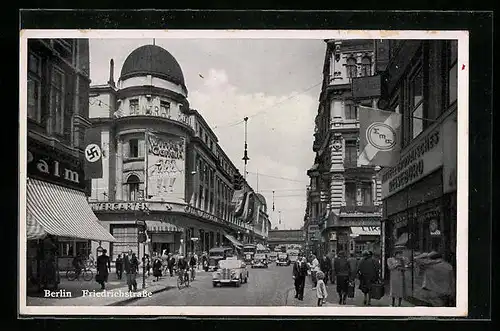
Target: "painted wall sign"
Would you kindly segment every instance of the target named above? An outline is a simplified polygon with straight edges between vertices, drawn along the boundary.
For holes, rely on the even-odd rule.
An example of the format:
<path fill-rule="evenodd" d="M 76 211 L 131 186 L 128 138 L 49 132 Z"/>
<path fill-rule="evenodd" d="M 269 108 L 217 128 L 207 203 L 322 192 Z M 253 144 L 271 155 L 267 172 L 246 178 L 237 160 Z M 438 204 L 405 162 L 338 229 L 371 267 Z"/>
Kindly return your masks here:
<path fill-rule="evenodd" d="M 419 139 L 415 146 L 403 154 L 396 166 L 381 174 L 382 188 L 382 197 L 383 199 L 403 189 L 409 185 L 419 180 L 432 172 L 442 166 L 443 162 L 442 147 L 442 136 L 443 138 L 442 127 L 436 129 Z"/>
<path fill-rule="evenodd" d="M 180 202 L 184 201 L 185 187 L 185 168 L 186 146 L 184 138 L 180 137 L 163 137 L 149 132 L 146 133 L 147 155 L 147 185 L 146 187 L 148 199 L 175 202 Z"/>
<path fill-rule="evenodd" d="M 189 214 L 197 216 L 211 221 L 217 223 L 222 223 L 222 221 L 217 217 L 216 216 L 204 211 L 193 207 L 188 205 L 188 206 L 185 207 L 184 211 Z"/>
<path fill-rule="evenodd" d="M 115 203 L 90 203 L 92 210 L 97 211 L 146 211 L 150 210 L 149 207 L 148 203 L 144 203 L 140 202 L 140 203 L 131 202 L 131 203 L 124 202 L 118 203 L 119 202 Z"/>
<path fill-rule="evenodd" d="M 73 163 L 64 160 L 56 155 L 55 153 L 52 155 L 47 152 L 39 151 L 35 148 L 28 147 L 27 156 L 27 175 L 30 177 L 37 178 L 41 180 L 47 180 L 76 189 L 81 190 L 85 190 L 85 182 L 83 164 L 81 166 L 77 166 Z M 69 159 L 74 157 L 68 156 Z"/>

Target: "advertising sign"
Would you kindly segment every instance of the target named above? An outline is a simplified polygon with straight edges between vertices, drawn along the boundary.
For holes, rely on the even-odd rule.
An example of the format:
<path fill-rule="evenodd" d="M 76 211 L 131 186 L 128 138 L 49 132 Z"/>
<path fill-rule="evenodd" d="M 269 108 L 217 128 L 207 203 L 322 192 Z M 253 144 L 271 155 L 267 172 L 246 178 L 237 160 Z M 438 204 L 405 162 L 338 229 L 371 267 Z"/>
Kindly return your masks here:
<path fill-rule="evenodd" d="M 147 183 L 146 187 L 147 193 L 146 197 L 151 200 L 157 200 L 175 202 L 179 202 L 184 201 L 185 195 L 185 170 L 186 148 L 185 139 L 181 137 L 161 137 L 148 131 L 146 134 L 147 161 L 146 163 Z"/>
<path fill-rule="evenodd" d="M 442 166 L 443 162 L 442 143 L 443 134 L 440 128 L 436 128 L 423 136 L 410 148 L 403 154 L 396 165 L 388 170 L 381 173 L 382 189 L 382 200 L 408 186 L 424 177 Z"/>

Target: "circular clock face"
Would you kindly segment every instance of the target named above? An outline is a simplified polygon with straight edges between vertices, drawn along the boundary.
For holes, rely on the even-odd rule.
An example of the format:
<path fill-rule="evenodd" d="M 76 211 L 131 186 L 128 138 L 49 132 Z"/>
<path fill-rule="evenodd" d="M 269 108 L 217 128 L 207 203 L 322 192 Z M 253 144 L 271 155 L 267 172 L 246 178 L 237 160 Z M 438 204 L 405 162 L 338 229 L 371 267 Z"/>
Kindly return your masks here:
<path fill-rule="evenodd" d="M 431 219 L 433 220 L 430 220 L 429 226 L 430 232 L 435 232 L 437 230 L 438 226 L 437 221 L 435 219 Z"/>
<path fill-rule="evenodd" d="M 366 137 L 368 142 L 376 148 L 380 150 L 386 151 L 391 150 L 395 147 L 396 143 L 396 139 L 397 139 L 395 130 L 390 126 L 384 123 L 379 122 L 375 122 L 369 126 L 366 132 Z"/>

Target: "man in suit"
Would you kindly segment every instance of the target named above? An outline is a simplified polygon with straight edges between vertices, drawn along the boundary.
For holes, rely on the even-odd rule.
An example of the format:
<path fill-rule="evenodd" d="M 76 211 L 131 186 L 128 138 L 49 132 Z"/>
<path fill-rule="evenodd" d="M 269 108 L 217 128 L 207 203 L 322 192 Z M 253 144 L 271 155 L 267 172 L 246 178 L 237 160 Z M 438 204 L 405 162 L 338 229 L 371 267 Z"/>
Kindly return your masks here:
<path fill-rule="evenodd" d="M 305 281 L 307 274 L 308 267 L 304 257 L 302 253 L 299 252 L 298 259 L 294 264 L 293 269 L 293 276 L 296 294 L 295 293 L 295 297 L 299 300 L 303 300 Z"/>

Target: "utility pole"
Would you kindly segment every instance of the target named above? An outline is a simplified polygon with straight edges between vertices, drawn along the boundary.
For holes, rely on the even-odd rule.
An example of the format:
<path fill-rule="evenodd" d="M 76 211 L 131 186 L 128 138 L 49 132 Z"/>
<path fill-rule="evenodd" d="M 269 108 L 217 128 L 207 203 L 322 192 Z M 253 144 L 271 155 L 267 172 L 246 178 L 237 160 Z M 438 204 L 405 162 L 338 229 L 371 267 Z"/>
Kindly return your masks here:
<path fill-rule="evenodd" d="M 245 135 L 244 140 L 244 155 L 242 159 L 244 162 L 244 178 L 246 181 L 247 173 L 247 163 L 249 159 L 248 155 L 247 146 L 247 125 L 248 117 L 244 117 L 245 128 L 244 135 Z"/>

